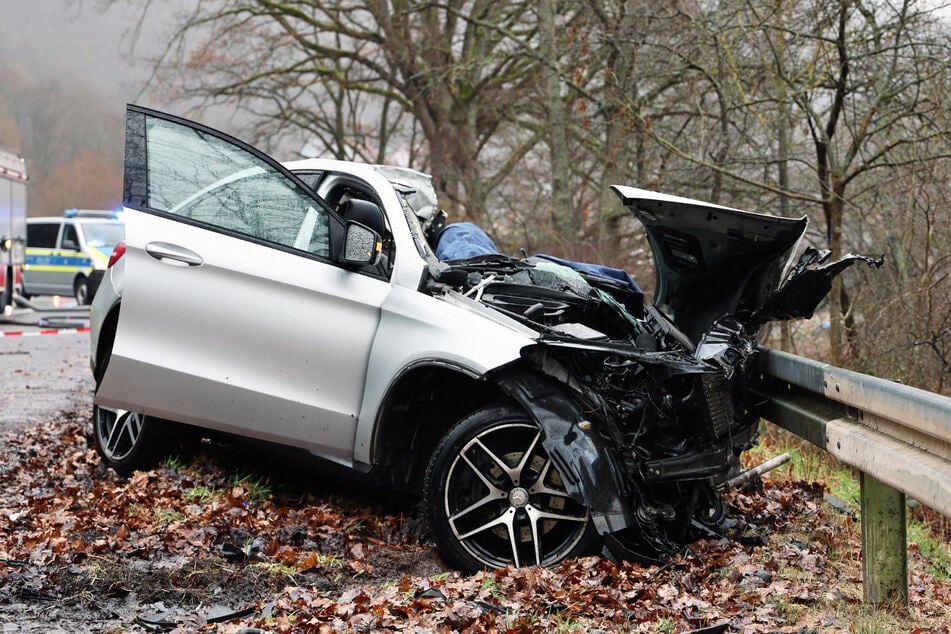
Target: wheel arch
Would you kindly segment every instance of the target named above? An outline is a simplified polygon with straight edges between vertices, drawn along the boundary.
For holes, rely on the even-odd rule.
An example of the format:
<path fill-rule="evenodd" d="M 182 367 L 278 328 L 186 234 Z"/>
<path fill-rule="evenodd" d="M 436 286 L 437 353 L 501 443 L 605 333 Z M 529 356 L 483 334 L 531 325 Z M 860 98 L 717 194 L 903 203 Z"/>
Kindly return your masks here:
<path fill-rule="evenodd" d="M 525 368 L 522 363 L 515 363 L 480 377 L 462 368 L 432 361 L 406 368 L 389 388 L 380 408 L 373 448 L 373 467 L 384 485 L 417 493 L 421 491 L 427 464 L 435 448 L 452 426 L 466 415 L 486 405 L 511 403 L 525 411 L 544 432 L 546 449 L 558 468 L 569 492 L 575 500 L 590 508 L 598 533 L 615 532 L 633 524 L 635 520 L 620 468 L 603 439 L 594 430 L 583 431 L 578 423 L 587 419 L 580 407 L 568 395 L 568 388 L 551 378 Z"/>
<path fill-rule="evenodd" d="M 97 387 L 101 381 L 107 366 L 112 348 L 114 344 L 119 314 L 121 303 L 117 302 L 114 306 L 112 306 L 100 326 L 96 346 L 95 366 L 93 371 L 94 377 Z"/>
<path fill-rule="evenodd" d="M 389 387 L 379 409 L 371 453 L 373 469 L 382 485 L 421 494 L 427 464 L 435 447 L 456 422 L 476 409 L 491 403 L 511 401 L 495 383 L 477 375 L 466 368 L 443 362 L 429 361 L 417 363 L 403 370 Z"/>

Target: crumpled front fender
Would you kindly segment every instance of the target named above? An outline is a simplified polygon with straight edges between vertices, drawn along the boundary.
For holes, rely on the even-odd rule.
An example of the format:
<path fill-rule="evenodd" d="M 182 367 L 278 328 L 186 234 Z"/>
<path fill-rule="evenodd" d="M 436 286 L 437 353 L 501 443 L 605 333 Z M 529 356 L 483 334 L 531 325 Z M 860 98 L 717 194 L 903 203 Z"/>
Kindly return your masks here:
<path fill-rule="evenodd" d="M 625 494 L 624 480 L 604 441 L 593 428 L 594 423 L 586 430 L 581 427 L 587 425 L 587 420 L 578 407 L 567 395 L 564 386 L 544 376 L 521 370 L 509 368 L 498 373 L 493 377 L 502 391 L 522 405 L 533 418 L 544 433 L 544 446 L 560 473 L 565 487 L 572 498 L 590 509 L 595 528 L 603 534 L 620 530 L 634 523 L 634 514 Z"/>

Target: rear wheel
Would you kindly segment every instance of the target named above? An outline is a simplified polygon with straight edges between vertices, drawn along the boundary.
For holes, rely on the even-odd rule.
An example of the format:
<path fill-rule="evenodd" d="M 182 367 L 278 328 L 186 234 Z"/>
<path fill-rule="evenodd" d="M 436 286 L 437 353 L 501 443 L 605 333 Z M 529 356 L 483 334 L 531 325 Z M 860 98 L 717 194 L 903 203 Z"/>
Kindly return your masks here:
<path fill-rule="evenodd" d="M 91 303 L 92 299 L 89 292 L 88 278 L 81 275 L 76 278 L 74 285 L 74 296 L 78 305 L 87 305 Z"/>
<path fill-rule="evenodd" d="M 567 558 L 596 552 L 600 541 L 587 509 L 569 496 L 558 472 L 544 448 L 542 431 L 522 410 L 508 406 L 494 406 L 481 409 L 460 421 L 440 443 L 430 461 L 425 484 L 425 495 L 429 521 L 436 542 L 447 563 L 466 571 L 515 565 L 550 565 Z"/>
<path fill-rule="evenodd" d="M 140 413 L 94 405 L 93 417 L 94 435 L 97 450 L 105 463 L 121 475 L 127 476 L 136 470 L 145 470 L 153 467 L 171 446 L 168 423 Z"/>

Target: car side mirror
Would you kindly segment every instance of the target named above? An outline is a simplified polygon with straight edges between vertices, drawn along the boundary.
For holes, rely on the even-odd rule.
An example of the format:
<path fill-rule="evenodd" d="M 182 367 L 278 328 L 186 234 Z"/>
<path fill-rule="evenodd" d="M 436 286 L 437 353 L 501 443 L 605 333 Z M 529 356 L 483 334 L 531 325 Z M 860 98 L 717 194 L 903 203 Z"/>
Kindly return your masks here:
<path fill-rule="evenodd" d="M 79 250 L 78 244 L 74 241 L 70 239 L 64 239 L 62 242 L 62 250 L 77 251 Z"/>
<path fill-rule="evenodd" d="M 353 266 L 375 265 L 379 262 L 382 251 L 382 238 L 377 232 L 358 222 L 351 221 L 346 224 L 346 238 L 341 260 L 342 264 Z"/>

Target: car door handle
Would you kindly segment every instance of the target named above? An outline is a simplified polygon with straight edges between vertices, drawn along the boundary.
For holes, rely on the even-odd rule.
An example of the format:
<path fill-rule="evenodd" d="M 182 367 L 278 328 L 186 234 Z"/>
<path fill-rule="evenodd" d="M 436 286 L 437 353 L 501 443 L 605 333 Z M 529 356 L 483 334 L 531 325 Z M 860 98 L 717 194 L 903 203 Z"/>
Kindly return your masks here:
<path fill-rule="evenodd" d="M 203 258 L 196 253 L 190 250 L 180 246 L 163 242 L 151 242 L 146 244 L 145 249 L 150 256 L 160 261 L 172 264 L 191 266 L 198 266 L 203 264 Z"/>

